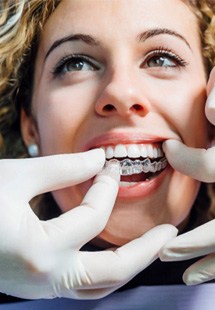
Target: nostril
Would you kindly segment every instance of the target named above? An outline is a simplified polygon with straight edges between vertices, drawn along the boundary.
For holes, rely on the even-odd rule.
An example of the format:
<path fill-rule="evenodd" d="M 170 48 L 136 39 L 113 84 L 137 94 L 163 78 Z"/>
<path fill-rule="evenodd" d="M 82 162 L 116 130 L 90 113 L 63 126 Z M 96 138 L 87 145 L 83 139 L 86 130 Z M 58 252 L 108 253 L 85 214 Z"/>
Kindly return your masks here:
<path fill-rule="evenodd" d="M 131 108 L 131 110 L 139 112 L 137 111 L 143 111 L 144 109 L 142 105 L 138 104 L 134 104 Z"/>
<path fill-rule="evenodd" d="M 109 104 L 105 105 L 105 107 L 103 109 L 104 111 L 109 112 L 116 110 L 116 109 L 113 105 Z"/>

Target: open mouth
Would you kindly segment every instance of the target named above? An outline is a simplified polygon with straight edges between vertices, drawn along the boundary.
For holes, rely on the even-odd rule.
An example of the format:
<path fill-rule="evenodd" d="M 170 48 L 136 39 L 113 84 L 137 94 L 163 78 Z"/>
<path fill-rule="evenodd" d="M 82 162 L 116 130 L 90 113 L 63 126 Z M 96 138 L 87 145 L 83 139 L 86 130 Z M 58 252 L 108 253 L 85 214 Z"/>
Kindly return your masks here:
<path fill-rule="evenodd" d="M 105 151 L 106 157 L 106 161 L 118 161 L 120 165 L 121 182 L 120 183 L 121 186 L 131 186 L 137 184 L 137 182 L 149 181 L 159 175 L 167 166 L 167 160 L 165 157 L 160 144 L 127 144 L 129 145 L 117 144 L 119 145 L 103 147 Z"/>

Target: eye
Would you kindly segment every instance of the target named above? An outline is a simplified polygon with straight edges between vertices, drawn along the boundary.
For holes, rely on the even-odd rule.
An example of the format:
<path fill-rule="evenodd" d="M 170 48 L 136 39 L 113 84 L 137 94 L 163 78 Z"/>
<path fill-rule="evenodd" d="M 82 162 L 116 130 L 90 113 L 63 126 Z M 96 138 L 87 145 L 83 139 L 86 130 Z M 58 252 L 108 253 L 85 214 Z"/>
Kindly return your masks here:
<path fill-rule="evenodd" d="M 61 75 L 68 73 L 84 71 L 94 71 L 99 70 L 99 67 L 95 60 L 87 56 L 83 55 L 69 55 L 60 60 L 52 72 L 55 77 Z"/>
<path fill-rule="evenodd" d="M 150 52 L 147 56 L 144 62 L 144 67 L 152 68 L 161 67 L 168 68 L 172 68 L 183 67 L 187 65 L 186 61 L 182 59 L 182 58 L 170 51 L 164 50 L 157 50 Z"/>
<path fill-rule="evenodd" d="M 175 67 L 176 65 L 176 63 L 172 60 L 167 57 L 161 56 L 156 56 L 154 57 L 153 57 L 147 61 L 147 66 L 150 67 Z"/>

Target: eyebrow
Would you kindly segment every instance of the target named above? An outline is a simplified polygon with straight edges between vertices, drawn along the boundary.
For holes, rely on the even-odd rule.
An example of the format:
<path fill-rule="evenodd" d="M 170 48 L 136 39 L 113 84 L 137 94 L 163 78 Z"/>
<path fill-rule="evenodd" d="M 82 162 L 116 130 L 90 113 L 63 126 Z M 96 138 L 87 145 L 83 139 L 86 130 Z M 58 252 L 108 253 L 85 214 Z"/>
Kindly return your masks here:
<path fill-rule="evenodd" d="M 52 44 L 45 56 L 45 61 L 50 54 L 50 53 L 58 47 L 65 43 L 75 41 L 80 41 L 85 43 L 91 46 L 102 46 L 102 43 L 98 40 L 90 35 L 84 34 L 72 34 L 57 40 Z M 186 39 L 182 35 L 175 31 L 171 30 L 167 28 L 155 28 L 143 32 L 137 36 L 138 41 L 142 42 L 145 41 L 150 38 L 160 35 L 165 34 L 177 37 L 184 41 L 189 48 L 190 49 L 191 49 L 190 45 Z"/>
<path fill-rule="evenodd" d="M 50 53 L 55 49 L 61 45 L 68 42 L 77 41 L 81 41 L 91 46 L 99 46 L 103 45 L 96 39 L 89 35 L 83 34 L 72 34 L 55 41 L 51 46 L 46 54 L 45 59 L 46 60 Z"/>
<path fill-rule="evenodd" d="M 167 28 L 154 28 L 141 33 L 141 34 L 137 35 L 139 36 L 137 37 L 140 42 L 145 41 L 150 38 L 154 37 L 155 36 L 166 34 L 172 36 L 174 36 L 180 39 L 185 42 L 185 44 L 190 48 L 188 49 L 192 50 L 190 45 L 186 38 L 179 33 L 175 31 L 171 30 Z"/>

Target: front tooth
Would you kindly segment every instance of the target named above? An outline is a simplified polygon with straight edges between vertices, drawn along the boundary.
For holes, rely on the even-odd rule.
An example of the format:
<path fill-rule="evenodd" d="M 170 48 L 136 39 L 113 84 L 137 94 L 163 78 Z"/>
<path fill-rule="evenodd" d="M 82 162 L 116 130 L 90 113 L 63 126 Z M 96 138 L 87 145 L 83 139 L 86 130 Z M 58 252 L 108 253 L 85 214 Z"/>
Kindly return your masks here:
<path fill-rule="evenodd" d="M 108 159 L 113 158 L 114 154 L 114 152 L 113 147 L 109 146 L 108 146 L 105 153 L 106 154 L 106 158 Z"/>
<path fill-rule="evenodd" d="M 128 148 L 127 152 L 128 156 L 128 157 L 133 158 L 139 158 L 141 154 L 140 153 L 140 149 L 138 145 L 132 144 L 133 145 L 129 145 Z"/>
<path fill-rule="evenodd" d="M 127 157 L 127 150 L 125 146 L 121 144 L 118 145 L 117 144 L 114 150 L 114 157 L 123 158 L 123 157 Z"/>
<path fill-rule="evenodd" d="M 140 153 L 141 155 L 139 156 L 143 157 L 147 157 L 148 155 L 146 146 L 143 144 L 142 144 L 140 148 Z"/>
<path fill-rule="evenodd" d="M 147 157 L 153 158 L 154 156 L 154 150 L 152 145 L 150 144 L 147 145 L 147 150 L 148 154 Z"/>
<path fill-rule="evenodd" d="M 106 158 L 110 159 L 114 157 L 119 158 L 127 157 L 134 158 L 144 157 L 145 158 L 149 157 L 150 158 L 158 158 L 163 156 L 164 155 L 163 150 L 150 144 L 144 144 L 138 145 L 140 144 L 135 144 L 127 145 L 127 148 L 124 144 L 119 144 L 114 147 L 113 146 L 109 146 L 105 148 Z"/>

